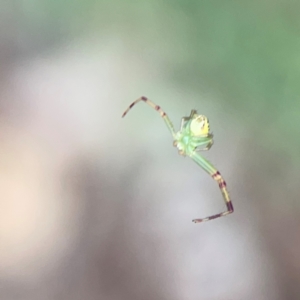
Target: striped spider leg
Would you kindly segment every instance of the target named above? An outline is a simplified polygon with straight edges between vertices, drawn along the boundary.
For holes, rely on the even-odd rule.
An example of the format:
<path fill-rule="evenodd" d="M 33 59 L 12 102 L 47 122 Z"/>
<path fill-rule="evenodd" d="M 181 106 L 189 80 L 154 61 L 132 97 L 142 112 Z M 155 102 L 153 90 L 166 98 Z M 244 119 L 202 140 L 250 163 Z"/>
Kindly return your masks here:
<path fill-rule="evenodd" d="M 213 144 L 213 135 L 210 131 L 208 118 L 206 116 L 197 114 L 197 110 L 192 110 L 190 116 L 182 118 L 180 130 L 176 133 L 172 123 L 166 113 L 161 108 L 146 97 L 142 96 L 132 103 L 123 114 L 123 118 L 135 104 L 141 101 L 143 101 L 157 111 L 163 119 L 172 135 L 174 147 L 177 147 L 179 154 L 183 156 L 188 156 L 213 178 L 218 184 L 227 208 L 224 212 L 209 216 L 205 218 L 191 220 L 195 223 L 198 223 L 207 221 L 221 217 L 233 213 L 234 209 L 227 190 L 226 187 L 226 183 L 219 172 L 211 163 L 198 153 L 200 151 L 209 150 Z"/>

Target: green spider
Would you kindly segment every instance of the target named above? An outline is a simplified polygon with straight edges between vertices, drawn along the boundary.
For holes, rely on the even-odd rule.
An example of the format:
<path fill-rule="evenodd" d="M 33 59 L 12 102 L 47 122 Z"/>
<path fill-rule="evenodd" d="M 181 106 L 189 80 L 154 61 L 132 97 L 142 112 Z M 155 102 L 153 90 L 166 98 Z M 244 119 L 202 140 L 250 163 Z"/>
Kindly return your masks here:
<path fill-rule="evenodd" d="M 202 168 L 217 181 L 227 207 L 227 211 L 201 219 L 197 219 L 191 220 L 195 223 L 198 223 L 211 220 L 217 218 L 233 213 L 234 209 L 227 190 L 226 187 L 226 183 L 217 169 L 207 160 L 196 152 L 207 150 L 209 150 L 213 144 L 213 135 L 210 131 L 209 126 L 209 122 L 206 116 L 202 115 L 198 115 L 196 110 L 192 110 L 190 116 L 182 118 L 180 131 L 176 133 L 172 123 L 166 113 L 157 105 L 144 96 L 142 96 L 132 103 L 123 114 L 123 118 L 133 106 L 138 102 L 143 101 L 160 113 L 160 115 L 164 120 L 173 137 L 173 146 L 177 148 L 180 155 L 184 156 L 188 156 L 192 159 Z"/>

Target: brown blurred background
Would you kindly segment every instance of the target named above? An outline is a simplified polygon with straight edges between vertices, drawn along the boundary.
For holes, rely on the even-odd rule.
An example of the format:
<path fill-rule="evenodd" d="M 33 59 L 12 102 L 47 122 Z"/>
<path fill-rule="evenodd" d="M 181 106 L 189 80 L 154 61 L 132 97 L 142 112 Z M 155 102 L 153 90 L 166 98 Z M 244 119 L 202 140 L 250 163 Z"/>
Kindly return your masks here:
<path fill-rule="evenodd" d="M 300 156 L 300 2 L 291 0 L 217 1 L 176 0 L 106 1 L 89 0 L 85 1 L 24 0 L 0 2 L 0 300 L 120 300 L 182 299 L 187 300 L 300 300 L 300 198 L 299 178 Z M 141 95 L 148 96 L 168 113 L 176 128 L 193 107 L 209 117 L 215 140 L 213 148 L 204 154 L 222 173 L 227 183 L 235 209 L 233 215 L 206 223 L 194 225 L 190 220 L 221 212 L 225 207 L 217 184 L 191 160 L 180 157 L 172 146 L 172 140 L 160 116 L 144 104 L 137 105 L 124 120 L 120 117 L 130 103 Z"/>

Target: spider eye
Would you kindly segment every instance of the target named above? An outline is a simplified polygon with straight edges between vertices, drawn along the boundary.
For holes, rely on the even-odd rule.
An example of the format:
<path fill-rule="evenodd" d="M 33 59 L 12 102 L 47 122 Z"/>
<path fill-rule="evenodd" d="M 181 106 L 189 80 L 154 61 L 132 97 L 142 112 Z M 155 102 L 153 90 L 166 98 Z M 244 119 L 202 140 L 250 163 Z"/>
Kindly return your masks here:
<path fill-rule="evenodd" d="M 206 116 L 202 115 L 198 115 L 194 120 L 192 120 L 190 127 L 191 132 L 196 136 L 207 135 L 209 132 L 209 122 Z"/>

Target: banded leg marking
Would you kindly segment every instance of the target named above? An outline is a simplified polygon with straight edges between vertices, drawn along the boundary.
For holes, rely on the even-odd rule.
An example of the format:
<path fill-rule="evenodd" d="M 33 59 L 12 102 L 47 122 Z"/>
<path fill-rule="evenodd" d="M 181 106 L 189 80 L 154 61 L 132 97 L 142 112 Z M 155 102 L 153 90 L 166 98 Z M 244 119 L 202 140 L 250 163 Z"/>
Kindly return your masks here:
<path fill-rule="evenodd" d="M 191 220 L 195 223 L 198 223 L 207 221 L 221 217 L 229 214 L 234 212 L 233 204 L 232 203 L 229 196 L 228 192 L 226 188 L 226 183 L 224 179 L 222 177 L 220 173 L 218 171 L 213 174 L 212 173 L 212 178 L 218 182 L 220 190 L 221 190 L 223 197 L 224 200 L 227 207 L 227 211 L 217 214 L 201 219 L 197 219 Z"/>
<path fill-rule="evenodd" d="M 126 116 L 130 109 L 132 109 L 134 105 L 141 101 L 143 101 L 154 109 L 159 112 L 160 115 L 164 120 L 168 128 L 171 132 L 174 138 L 175 134 L 175 131 L 173 125 L 171 121 L 167 115 L 161 108 L 161 107 L 157 105 L 147 98 L 148 97 L 143 96 L 139 98 L 132 103 L 130 105 L 124 112 L 122 116 L 122 118 Z"/>

